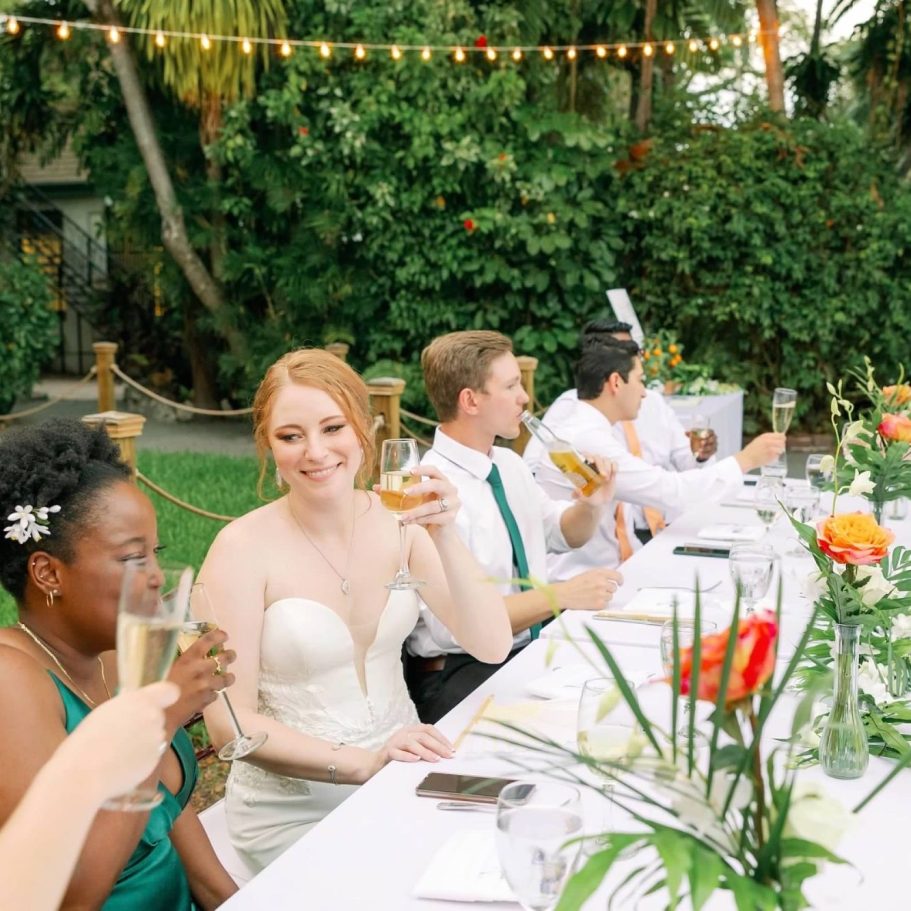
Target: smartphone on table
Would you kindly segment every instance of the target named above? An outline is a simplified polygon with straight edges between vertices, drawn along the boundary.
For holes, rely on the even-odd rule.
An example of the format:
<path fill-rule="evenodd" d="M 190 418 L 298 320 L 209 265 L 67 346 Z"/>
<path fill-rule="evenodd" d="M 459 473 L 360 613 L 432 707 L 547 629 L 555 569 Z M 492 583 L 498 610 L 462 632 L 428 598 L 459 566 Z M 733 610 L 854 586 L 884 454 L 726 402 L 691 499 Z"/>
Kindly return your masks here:
<path fill-rule="evenodd" d="M 730 548 L 716 547 L 706 545 L 686 544 L 675 547 L 672 552 L 677 555 L 704 557 L 728 558 L 730 555 Z"/>
<path fill-rule="evenodd" d="M 428 774 L 418 785 L 416 789 L 417 796 L 489 804 L 496 804 L 499 794 L 503 787 L 514 782 L 510 779 L 433 772 Z M 534 789 L 534 784 L 527 784 L 529 796 Z"/>

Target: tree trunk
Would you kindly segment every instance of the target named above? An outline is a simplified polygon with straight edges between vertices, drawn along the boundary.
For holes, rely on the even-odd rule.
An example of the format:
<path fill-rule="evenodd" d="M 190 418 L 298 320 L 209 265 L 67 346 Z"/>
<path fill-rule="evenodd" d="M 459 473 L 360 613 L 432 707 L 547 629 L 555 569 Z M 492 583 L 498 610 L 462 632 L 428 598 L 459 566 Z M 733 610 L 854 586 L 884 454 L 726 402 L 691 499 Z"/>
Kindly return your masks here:
<path fill-rule="evenodd" d="M 219 407 L 214 369 L 208 354 L 210 347 L 199 333 L 196 321 L 196 311 L 198 307 L 195 301 L 189 301 L 184 310 L 183 339 L 190 366 L 193 389 L 193 402 L 198 407 L 215 409 Z"/>
<path fill-rule="evenodd" d="M 165 247 L 176 262 L 199 301 L 212 314 L 217 330 L 225 340 L 232 354 L 240 360 L 246 359 L 247 342 L 236 326 L 219 287 L 193 248 L 187 235 L 182 211 L 179 205 L 156 132 L 154 120 L 125 34 L 119 43 L 108 45 L 134 136 L 148 174 L 162 220 L 162 240 Z M 90 10 L 108 23 L 119 22 L 112 0 L 84 0 Z"/>
<path fill-rule="evenodd" d="M 654 78 L 654 53 L 650 56 L 642 55 L 640 66 L 640 82 L 638 100 L 635 117 L 635 125 L 640 132 L 645 132 L 649 125 L 652 114 L 653 84 Z M 657 8 L 657 0 L 646 0 L 644 31 L 645 41 L 652 42 L 652 30 Z"/>
<path fill-rule="evenodd" d="M 779 43 L 778 28 L 779 24 L 776 4 L 775 0 L 756 0 L 760 26 L 760 39 L 764 57 L 769 106 L 774 111 L 784 112 L 785 107 L 784 102 L 784 82 Z"/>

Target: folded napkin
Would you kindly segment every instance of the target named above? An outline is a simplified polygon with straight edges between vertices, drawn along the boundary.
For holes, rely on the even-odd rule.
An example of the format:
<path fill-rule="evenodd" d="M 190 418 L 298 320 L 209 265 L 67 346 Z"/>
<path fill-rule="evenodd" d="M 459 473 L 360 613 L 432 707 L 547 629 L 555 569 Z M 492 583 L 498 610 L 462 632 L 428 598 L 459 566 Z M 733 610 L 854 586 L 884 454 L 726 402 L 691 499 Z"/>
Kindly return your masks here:
<path fill-rule="evenodd" d="M 650 621 L 660 623 L 672 617 L 676 601 L 678 617 L 691 620 L 695 606 L 695 592 L 689 588 L 655 588 L 643 587 L 637 591 L 636 595 L 620 608 L 609 608 L 603 612 L 609 620 L 615 617 L 621 620 L 625 615 L 632 619 L 637 619 L 641 616 L 648 617 Z M 704 608 L 710 600 L 707 596 L 703 595 L 702 602 Z M 595 617 L 600 616 L 596 612 Z"/>
<path fill-rule="evenodd" d="M 570 666 L 552 667 L 544 675 L 525 682 L 525 689 L 529 694 L 545 699 L 578 699 L 585 682 L 590 679 L 599 675 L 598 671 L 588 664 L 575 664 Z"/>
<path fill-rule="evenodd" d="M 454 833 L 435 854 L 426 870 L 416 884 L 412 892 L 416 898 L 470 902 L 516 902 L 515 898 L 501 871 L 496 848 L 495 834 L 492 828 L 487 830 L 468 830 Z"/>
<path fill-rule="evenodd" d="M 697 537 L 701 539 L 707 539 L 730 542 L 757 542 L 765 536 L 765 528 L 761 526 L 720 523 L 705 527 L 698 532 Z"/>

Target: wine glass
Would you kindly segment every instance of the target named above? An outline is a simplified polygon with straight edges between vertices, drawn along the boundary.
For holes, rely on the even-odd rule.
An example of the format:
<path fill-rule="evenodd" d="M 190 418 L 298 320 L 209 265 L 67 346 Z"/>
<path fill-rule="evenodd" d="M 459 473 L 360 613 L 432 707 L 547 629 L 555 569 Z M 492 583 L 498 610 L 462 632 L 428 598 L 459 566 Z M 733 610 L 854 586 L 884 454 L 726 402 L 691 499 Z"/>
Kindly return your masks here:
<path fill-rule="evenodd" d="M 786 434 L 793 418 L 796 406 L 797 392 L 791 388 L 779 387 L 773 391 L 772 412 L 772 420 L 773 432 Z M 787 475 L 787 460 L 786 451 L 775 461 L 780 467 L 782 476 Z"/>
<path fill-rule="evenodd" d="M 405 530 L 400 518 L 404 512 L 436 497 L 432 495 L 418 496 L 408 493 L 408 488 L 421 482 L 421 475 L 413 475 L 411 470 L 418 466 L 420 460 L 416 441 L 412 439 L 391 439 L 383 441 L 381 455 L 381 474 L 379 495 L 383 506 L 399 518 L 400 566 L 393 579 L 385 588 L 399 590 L 412 590 L 424 586 L 424 582 L 412 576 L 407 564 Z"/>
<path fill-rule="evenodd" d="M 795 520 L 804 524 L 811 525 L 818 514 L 820 499 L 820 491 L 809 485 L 795 484 L 785 489 L 785 504 Z M 790 555 L 803 555 L 807 552 L 798 539 L 797 543 L 786 553 Z"/>
<path fill-rule="evenodd" d="M 165 595 L 161 593 L 161 571 L 144 563 L 127 561 L 124 568 L 118 607 L 116 656 L 120 691 L 130 691 L 165 678 L 176 655 L 177 639 L 186 613 L 193 577 L 192 568 L 184 567 L 175 590 Z M 111 810 L 144 811 L 161 804 L 163 797 L 156 784 L 138 786 L 126 793 L 107 800 L 103 806 Z"/>
<path fill-rule="evenodd" d="M 203 635 L 218 628 L 217 618 L 204 584 L 196 583 L 192 588 L 189 617 L 182 627 L 178 641 L 180 650 L 184 651 Z M 242 730 L 225 689 L 220 689 L 218 693 L 228 713 L 235 736 L 218 750 L 217 756 L 223 761 L 231 761 L 243 758 L 262 746 L 268 740 L 268 733 L 260 731 L 247 735 Z"/>
<path fill-rule="evenodd" d="M 662 669 L 666 677 L 672 682 L 674 659 L 674 619 L 664 622 L 661 631 L 659 646 L 659 651 Z M 677 618 L 677 637 L 678 651 L 687 648 L 692 648 L 696 634 L 696 627 L 695 620 Z M 676 695 L 683 707 L 683 720 L 677 732 L 679 737 L 689 737 L 689 723 L 688 714 L 690 710 L 690 704 L 688 696 Z M 717 624 L 713 621 L 703 619 L 700 623 L 699 639 L 717 630 Z"/>
<path fill-rule="evenodd" d="M 750 613 L 754 610 L 756 602 L 766 595 L 771 583 L 776 556 L 772 547 L 761 543 L 736 543 L 731 547 L 728 561 L 730 573 L 744 603 L 746 612 Z"/>
<path fill-rule="evenodd" d="M 496 838 L 498 854 L 503 873 L 519 904 L 527 911 L 550 911 L 556 906 L 565 884 L 572 873 L 579 852 L 583 826 L 580 792 L 577 788 L 565 783 L 553 781 L 536 782 L 516 781 L 501 789 L 497 805 Z"/>
<path fill-rule="evenodd" d="M 784 485 L 780 478 L 773 476 L 762 476 L 754 487 L 754 506 L 760 520 L 764 525 L 768 534 L 778 515 L 779 502 L 784 492 Z"/>
<path fill-rule="evenodd" d="M 825 454 L 817 453 L 808 455 L 805 468 L 806 479 L 810 486 L 818 490 L 822 491 L 827 483 L 832 477 L 831 472 L 825 472 L 822 467 Z"/>

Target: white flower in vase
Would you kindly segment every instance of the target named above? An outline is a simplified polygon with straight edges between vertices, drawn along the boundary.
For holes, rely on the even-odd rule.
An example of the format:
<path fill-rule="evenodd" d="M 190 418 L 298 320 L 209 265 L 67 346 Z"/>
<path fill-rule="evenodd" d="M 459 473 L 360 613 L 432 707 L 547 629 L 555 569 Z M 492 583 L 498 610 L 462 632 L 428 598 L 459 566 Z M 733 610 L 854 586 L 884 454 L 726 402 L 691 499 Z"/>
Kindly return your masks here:
<path fill-rule="evenodd" d="M 876 564 L 865 566 L 857 566 L 855 577 L 858 584 L 861 601 L 867 607 L 874 607 L 883 599 L 891 597 L 895 594 L 895 588 L 885 577 L 881 568 Z"/>
<path fill-rule="evenodd" d="M 911 615 L 902 614 L 894 617 L 891 626 L 892 641 L 905 638 L 911 638 Z"/>
<path fill-rule="evenodd" d="M 878 707 L 895 700 L 890 693 L 886 684 L 888 677 L 886 668 L 876 664 L 872 659 L 866 658 L 860 664 L 858 672 L 858 688 L 874 699 Z"/>
<path fill-rule="evenodd" d="M 785 836 L 797 838 L 816 843 L 834 853 L 844 833 L 851 823 L 853 816 L 843 805 L 826 794 L 819 783 L 800 778 L 796 781 L 791 797 L 791 803 L 784 829 Z"/>
<path fill-rule="evenodd" d="M 876 484 L 871 479 L 871 475 L 870 471 L 865 471 L 859 472 L 855 471 L 854 478 L 846 493 L 851 496 L 866 496 L 875 490 Z"/>

